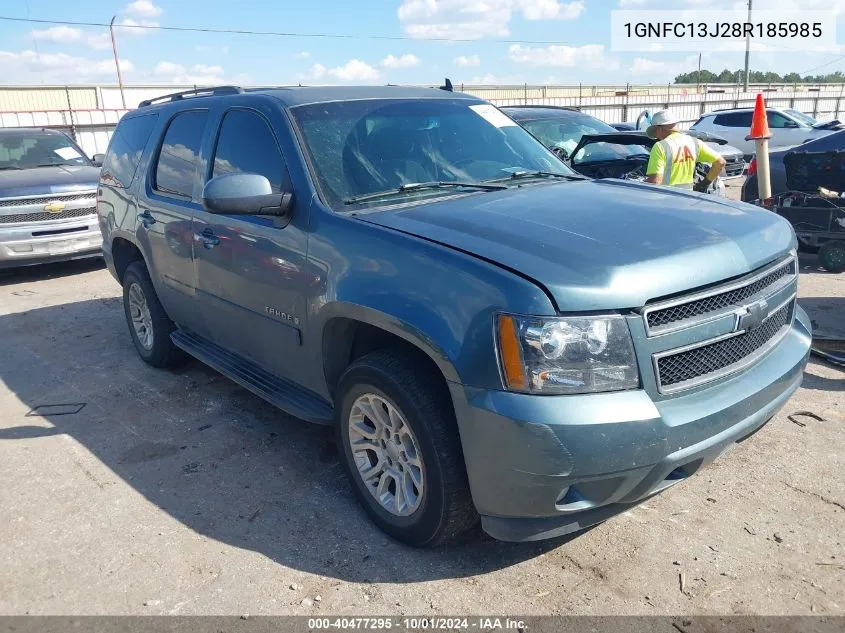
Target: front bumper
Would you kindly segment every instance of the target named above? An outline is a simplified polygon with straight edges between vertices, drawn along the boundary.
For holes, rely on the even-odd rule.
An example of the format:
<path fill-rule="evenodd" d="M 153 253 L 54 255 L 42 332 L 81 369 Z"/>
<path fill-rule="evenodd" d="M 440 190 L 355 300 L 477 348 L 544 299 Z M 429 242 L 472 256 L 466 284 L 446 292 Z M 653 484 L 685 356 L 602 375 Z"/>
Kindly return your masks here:
<path fill-rule="evenodd" d="M 93 215 L 67 221 L 0 224 L 0 268 L 30 265 L 47 262 L 68 260 L 99 255 L 102 243 L 102 237 L 96 215 Z"/>
<path fill-rule="evenodd" d="M 695 473 L 730 447 L 761 428 L 800 386 L 810 347 L 811 331 L 807 315 L 799 307 L 792 328 L 774 348 L 750 368 L 709 388 L 662 400 L 652 400 L 644 390 L 573 396 L 540 396 L 469 388 L 452 382 L 451 387 L 473 499 L 485 530 L 496 539 L 511 541 L 537 540 L 571 533 L 610 518 Z"/>

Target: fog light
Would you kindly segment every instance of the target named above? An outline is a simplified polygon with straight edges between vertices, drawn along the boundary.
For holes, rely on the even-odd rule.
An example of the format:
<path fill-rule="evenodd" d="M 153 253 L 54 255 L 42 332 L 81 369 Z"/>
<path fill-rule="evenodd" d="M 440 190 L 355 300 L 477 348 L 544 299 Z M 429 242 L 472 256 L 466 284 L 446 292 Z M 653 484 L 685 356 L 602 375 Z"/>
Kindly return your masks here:
<path fill-rule="evenodd" d="M 33 251 L 32 245 L 28 244 L 22 244 L 20 245 L 13 245 L 11 248 L 13 252 L 20 253 L 25 253 Z"/>

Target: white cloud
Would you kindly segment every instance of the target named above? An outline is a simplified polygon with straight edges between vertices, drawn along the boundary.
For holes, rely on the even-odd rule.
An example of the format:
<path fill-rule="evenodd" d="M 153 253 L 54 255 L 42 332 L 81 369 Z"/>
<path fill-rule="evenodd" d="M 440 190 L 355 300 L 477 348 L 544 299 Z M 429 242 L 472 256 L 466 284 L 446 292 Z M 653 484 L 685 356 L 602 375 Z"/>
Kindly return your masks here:
<path fill-rule="evenodd" d="M 34 30 L 29 34 L 33 39 L 46 41 L 59 42 L 71 42 L 80 40 L 82 37 L 82 30 L 62 25 L 61 25 L 42 30 Z"/>
<path fill-rule="evenodd" d="M 161 61 L 156 66 L 153 73 L 157 78 L 176 84 L 189 84 L 206 85 L 226 83 L 224 68 L 218 65 L 214 65 L 196 64 L 188 68 L 181 64 L 167 61 Z"/>
<path fill-rule="evenodd" d="M 125 7 L 125 11 L 132 14 L 144 17 L 155 17 L 161 14 L 163 10 L 154 4 L 149 0 L 136 0 Z"/>
<path fill-rule="evenodd" d="M 99 33 L 95 35 L 89 35 L 87 39 L 88 45 L 92 48 L 100 50 L 111 48 L 111 40 L 109 32 Z"/>
<path fill-rule="evenodd" d="M 159 23 L 155 21 L 145 20 L 136 20 L 132 18 L 124 18 L 116 27 L 121 33 L 129 35 L 138 36 L 146 35 L 150 32 L 151 28 L 158 27 Z"/>
<path fill-rule="evenodd" d="M 413 54 L 404 54 L 398 57 L 397 57 L 392 54 L 390 54 L 380 62 L 380 65 L 386 68 L 393 69 L 411 68 L 420 64 L 421 60 Z"/>
<path fill-rule="evenodd" d="M 597 44 L 593 44 L 576 47 L 561 45 L 552 45 L 545 47 L 536 47 L 514 44 L 509 47 L 508 51 L 510 59 L 514 62 L 536 67 L 556 67 L 598 69 L 610 71 L 618 69 L 620 65 L 618 59 L 605 56 L 605 46 Z"/>
<path fill-rule="evenodd" d="M 468 56 L 460 56 L 456 57 L 452 60 L 455 65 L 464 67 L 475 66 L 479 66 L 481 62 L 479 55 L 476 54 Z"/>
<path fill-rule="evenodd" d="M 412 37 L 422 39 L 442 38 L 451 39 L 478 39 L 486 37 L 504 37 L 510 34 L 508 25 L 515 11 L 527 20 L 576 19 L 585 7 L 581 0 L 562 2 L 558 0 L 404 0 L 396 12 L 406 34 Z"/>
<path fill-rule="evenodd" d="M 641 6 L 646 4 L 647 0 L 619 0 L 619 8 L 629 8 Z"/>
<path fill-rule="evenodd" d="M 380 78 L 380 73 L 373 67 L 366 63 L 356 59 L 352 59 L 345 64 L 327 71 L 328 75 L 336 78 L 344 82 L 367 81 L 373 81 Z"/>
<path fill-rule="evenodd" d="M 185 67 L 179 64 L 166 61 L 158 62 L 153 74 L 160 75 L 176 75 L 185 73 Z"/>
<path fill-rule="evenodd" d="M 357 59 L 353 59 L 340 66 L 330 69 L 322 64 L 318 63 L 313 64 L 307 73 L 297 77 L 302 81 L 311 81 L 316 80 L 322 83 L 330 83 L 335 80 L 341 83 L 372 82 L 381 79 L 381 74 L 376 68 L 364 62 Z"/>
<path fill-rule="evenodd" d="M 103 76 L 115 75 L 115 69 L 114 60 L 110 58 L 95 60 L 75 56 L 65 53 L 38 53 L 32 50 L 25 50 L 20 52 L 0 51 L 0 67 L 2 74 L 7 80 L 31 82 L 33 73 L 40 73 L 45 78 L 66 82 L 71 82 L 85 80 L 90 81 Z M 122 72 L 129 72 L 135 69 L 133 63 L 126 59 L 120 59 L 120 67 Z"/>
<path fill-rule="evenodd" d="M 301 59 L 306 59 L 310 57 L 312 54 L 308 51 L 304 51 L 297 53 L 294 58 Z"/>
<path fill-rule="evenodd" d="M 576 19 L 584 11 L 584 4 L 580 0 L 576 0 L 571 2 L 561 2 L 557 0 L 519 0 L 518 5 L 521 10 L 524 17 L 528 20 L 545 20 L 554 19 L 569 20 Z"/>

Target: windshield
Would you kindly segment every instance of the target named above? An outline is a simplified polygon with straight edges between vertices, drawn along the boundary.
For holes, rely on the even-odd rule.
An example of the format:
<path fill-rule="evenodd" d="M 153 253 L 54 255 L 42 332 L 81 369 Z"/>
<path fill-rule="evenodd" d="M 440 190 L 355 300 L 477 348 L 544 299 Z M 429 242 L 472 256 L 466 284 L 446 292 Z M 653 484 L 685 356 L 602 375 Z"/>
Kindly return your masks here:
<path fill-rule="evenodd" d="M 785 110 L 785 111 L 800 122 L 810 126 L 817 124 L 817 120 L 810 116 L 799 111 L 792 109 Z"/>
<path fill-rule="evenodd" d="M 47 134 L 40 131 L 0 133 L 0 169 L 27 169 L 46 166 L 61 165 L 79 165 L 90 166 L 90 162 L 72 142 L 63 134 Z"/>
<path fill-rule="evenodd" d="M 336 209 L 344 209 L 344 202 L 382 191 L 397 190 L 397 198 L 440 196 L 454 194 L 456 189 L 452 187 L 398 190 L 403 184 L 443 182 L 478 183 L 507 177 L 525 171 L 539 171 L 568 175 L 575 174 L 554 155 L 493 106 L 456 99 L 420 99 L 412 101 L 372 100 L 322 103 L 293 107 L 291 112 L 301 132 L 314 174 L 329 205 Z"/>
<path fill-rule="evenodd" d="M 522 125 L 549 147 L 563 149 L 573 162 L 582 163 L 613 160 L 624 160 L 634 157 L 643 157 L 648 155 L 648 150 L 641 146 L 623 145 L 607 143 L 598 143 L 589 145 L 579 150 L 576 156 L 570 156 L 583 135 L 592 134 L 617 133 L 616 129 L 605 123 L 590 116 L 571 112 L 565 117 L 524 121 Z"/>

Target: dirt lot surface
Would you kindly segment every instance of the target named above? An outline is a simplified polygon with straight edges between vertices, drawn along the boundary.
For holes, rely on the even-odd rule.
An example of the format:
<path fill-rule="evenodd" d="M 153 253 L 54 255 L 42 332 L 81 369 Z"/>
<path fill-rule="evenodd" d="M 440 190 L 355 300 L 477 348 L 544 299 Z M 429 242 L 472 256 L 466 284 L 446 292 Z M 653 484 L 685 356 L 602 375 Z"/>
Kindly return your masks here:
<path fill-rule="evenodd" d="M 129 340 L 117 284 L 97 262 L 53 265 L 0 276 L 0 614 L 558 614 L 845 613 L 845 372 L 812 360 L 801 389 L 766 427 L 701 473 L 631 511 L 571 539 L 528 545 L 498 543 L 478 532 L 449 548 L 418 551 L 396 544 L 376 529 L 358 508 L 343 475 L 329 430 L 291 419 L 196 361 L 176 372 L 151 369 L 139 360 Z M 811 255 L 802 259 L 800 288 L 803 304 L 820 329 L 845 337 L 845 276 L 823 273 Z M 823 421 L 804 417 L 793 423 L 786 416 L 800 410 L 815 412 Z M 43 410 L 44 405 L 76 405 Z"/>

